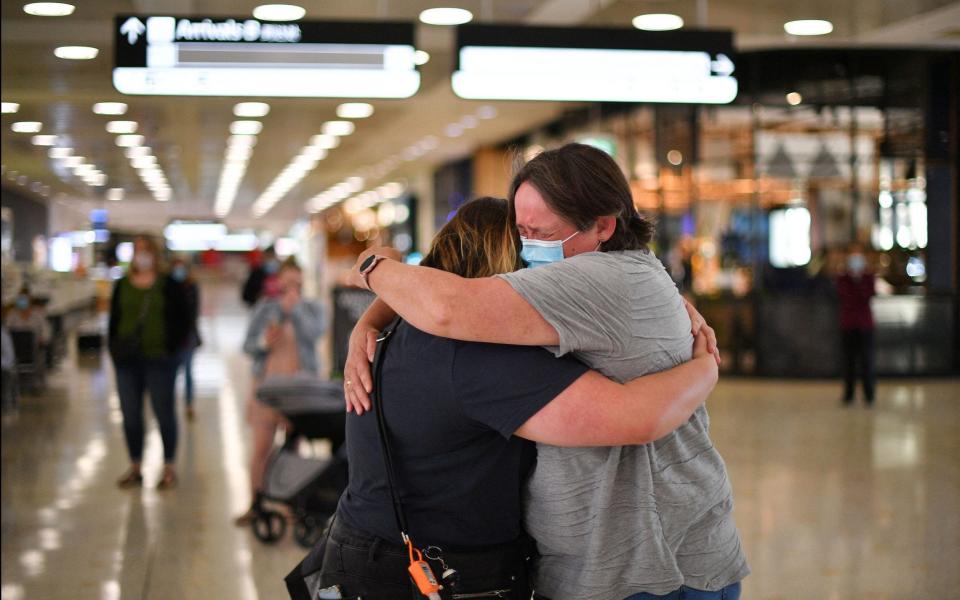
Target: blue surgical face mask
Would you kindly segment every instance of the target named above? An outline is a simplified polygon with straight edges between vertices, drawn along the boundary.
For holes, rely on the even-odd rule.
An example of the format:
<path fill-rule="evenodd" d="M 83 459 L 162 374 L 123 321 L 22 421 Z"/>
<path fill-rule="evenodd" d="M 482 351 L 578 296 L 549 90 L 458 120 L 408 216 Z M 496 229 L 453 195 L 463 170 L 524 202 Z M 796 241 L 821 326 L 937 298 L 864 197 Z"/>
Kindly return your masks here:
<path fill-rule="evenodd" d="M 181 282 L 185 281 L 187 278 L 187 270 L 185 266 L 181 265 L 176 265 L 172 270 L 171 275 L 174 280 Z"/>
<path fill-rule="evenodd" d="M 521 236 L 522 247 L 521 254 L 521 258 L 527 263 L 529 267 L 533 268 L 560 261 L 565 258 L 563 248 L 563 244 L 581 232 L 577 231 L 563 240 L 538 240 L 526 238 Z"/>
<path fill-rule="evenodd" d="M 25 296 L 18 296 L 15 301 L 15 307 L 21 310 L 26 310 L 30 305 L 30 299 Z"/>
<path fill-rule="evenodd" d="M 264 264 L 264 270 L 266 273 L 271 275 L 276 273 L 279 269 L 279 262 L 275 260 L 267 260 Z"/>
<path fill-rule="evenodd" d="M 860 254 L 853 254 L 848 257 L 847 262 L 848 269 L 852 274 L 859 275 L 865 270 L 866 264 L 866 260 L 864 256 Z"/>

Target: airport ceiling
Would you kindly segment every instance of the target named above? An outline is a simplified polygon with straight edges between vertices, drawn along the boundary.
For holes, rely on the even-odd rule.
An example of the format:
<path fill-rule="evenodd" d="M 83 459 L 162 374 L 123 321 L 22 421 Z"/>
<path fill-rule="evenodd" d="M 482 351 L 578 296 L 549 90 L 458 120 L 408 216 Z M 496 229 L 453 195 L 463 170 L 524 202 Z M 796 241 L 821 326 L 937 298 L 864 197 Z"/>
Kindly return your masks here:
<path fill-rule="evenodd" d="M 46 198 L 82 213 L 107 203 L 113 223 L 142 228 L 160 227 L 171 217 L 212 217 L 234 105 L 242 100 L 263 100 L 271 106 L 227 220 L 236 227 L 265 226 L 280 230 L 305 213 L 306 202 L 330 186 L 358 173 L 367 174 L 367 186 L 422 176 L 435 165 L 467 155 L 476 148 L 508 140 L 553 119 L 573 106 L 569 103 L 531 102 L 484 102 L 461 100 L 452 93 L 449 78 L 454 60 L 453 28 L 416 23 L 416 47 L 429 53 L 430 61 L 420 67 L 421 85 L 415 96 L 404 100 L 369 100 L 376 110 L 371 117 L 356 120 L 356 129 L 259 220 L 250 207 L 325 121 L 334 120 L 337 106 L 347 100 L 315 99 L 123 96 L 112 86 L 114 14 L 173 14 L 182 16 L 247 17 L 260 2 L 244 0 L 78 0 L 70 17 L 39 17 L 23 13 L 24 1 L 2 0 L 2 100 L 20 104 L 18 113 L 2 115 L 2 153 L 5 186 L 20 177 Z M 290 1 L 304 7 L 309 20 L 383 20 L 416 22 L 422 9 L 451 4 L 472 11 L 475 23 L 614 26 L 629 27 L 634 16 L 651 12 L 680 14 L 688 25 L 734 29 L 738 49 L 855 44 L 878 45 L 957 45 L 960 38 L 960 3 L 937 0 L 630 0 L 481 0 L 447 3 L 411 0 Z M 156 202 L 105 125 L 111 119 L 135 120 L 172 189 L 170 202 Z M 31 134 L 10 131 L 14 121 L 41 121 L 43 134 L 55 134 L 106 176 L 106 187 L 90 187 L 48 155 L 48 148 L 31 144 Z M 783 32 L 783 22 L 799 18 L 830 19 L 835 32 L 819 38 L 792 38 Z M 78 61 L 55 58 L 53 48 L 65 45 L 95 46 L 101 51 L 94 60 Z M 447 126 L 479 112 L 496 113 L 454 138 L 445 134 Z M 130 108 L 124 117 L 110 117 L 92 113 L 94 102 L 126 102 Z M 122 202 L 106 202 L 105 189 L 119 187 L 127 190 Z"/>

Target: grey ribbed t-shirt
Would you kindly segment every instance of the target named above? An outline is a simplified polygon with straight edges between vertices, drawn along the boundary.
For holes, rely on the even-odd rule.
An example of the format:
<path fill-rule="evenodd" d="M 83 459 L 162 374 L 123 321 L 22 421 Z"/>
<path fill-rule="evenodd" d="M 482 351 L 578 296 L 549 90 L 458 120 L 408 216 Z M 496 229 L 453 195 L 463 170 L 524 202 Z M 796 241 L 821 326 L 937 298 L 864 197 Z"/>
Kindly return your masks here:
<path fill-rule="evenodd" d="M 526 488 L 525 525 L 537 542 L 541 556 L 535 568 L 534 582 L 537 592 L 555 600 L 577 599 L 620 600 L 638 592 L 665 594 L 684 585 L 713 592 L 743 579 L 749 572 L 732 515 L 732 491 L 723 461 L 709 438 L 707 410 L 701 406 L 686 423 L 665 437 L 648 445 L 605 448 L 562 448 L 538 443 L 538 462 Z M 542 267 L 500 275 L 558 331 L 560 345 L 549 349 L 559 356 L 569 353 L 619 383 L 675 366 L 691 358 L 690 322 L 680 296 L 658 259 L 646 251 L 586 253 Z"/>

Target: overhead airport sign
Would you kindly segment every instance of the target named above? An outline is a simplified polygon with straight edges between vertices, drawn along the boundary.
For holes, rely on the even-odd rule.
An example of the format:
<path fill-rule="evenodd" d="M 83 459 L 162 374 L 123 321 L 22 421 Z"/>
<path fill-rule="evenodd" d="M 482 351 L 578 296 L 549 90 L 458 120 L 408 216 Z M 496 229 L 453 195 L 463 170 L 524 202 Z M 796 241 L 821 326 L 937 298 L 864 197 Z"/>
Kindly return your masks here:
<path fill-rule="evenodd" d="M 465 25 L 457 27 L 458 66 L 451 79 L 455 94 L 464 99 L 725 104 L 735 100 L 738 88 L 734 72 L 732 32 L 726 31 L 692 31 L 649 32 L 632 29 L 527 27 L 515 26 Z"/>
<path fill-rule="evenodd" d="M 115 67 L 113 73 L 114 88 L 125 94 L 207 96 L 371 98 L 408 98 L 419 89 L 420 77 L 414 62 L 414 28 L 412 23 L 374 23 L 305 21 L 277 23 L 248 18 L 209 18 L 162 16 L 121 15 L 115 18 Z"/>

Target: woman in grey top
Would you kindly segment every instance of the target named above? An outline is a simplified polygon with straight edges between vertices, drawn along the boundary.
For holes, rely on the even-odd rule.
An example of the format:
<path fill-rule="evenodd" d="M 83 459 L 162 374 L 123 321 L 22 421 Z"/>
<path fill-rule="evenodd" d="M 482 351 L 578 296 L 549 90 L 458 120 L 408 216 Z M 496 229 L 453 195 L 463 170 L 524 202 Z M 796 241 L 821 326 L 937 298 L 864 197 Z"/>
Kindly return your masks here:
<path fill-rule="evenodd" d="M 379 297 L 354 329 L 346 371 L 348 410 L 369 411 L 370 378 L 367 351 L 371 338 L 397 313 L 420 330 L 453 339 L 550 347 L 557 355 L 571 353 L 593 368 L 620 382 L 675 366 L 690 358 L 691 322 L 682 299 L 659 262 L 647 249 L 653 228 L 635 210 L 628 185 L 615 161 L 590 146 L 571 144 L 539 155 L 517 172 L 508 195 L 524 246 L 522 256 L 533 268 L 491 278 L 470 279 L 393 260 L 380 260 L 355 282 L 368 285 Z M 553 599 L 679 598 L 734 599 L 739 596 L 739 583 L 749 572 L 732 516 L 732 491 L 723 461 L 709 439 L 707 410 L 701 406 L 686 424 L 652 444 L 606 448 L 562 448 L 538 444 L 538 464 L 529 482 L 525 523 L 541 551 L 533 575 L 538 594 Z M 358 266 L 372 253 L 383 251 L 375 248 L 358 259 Z"/>

